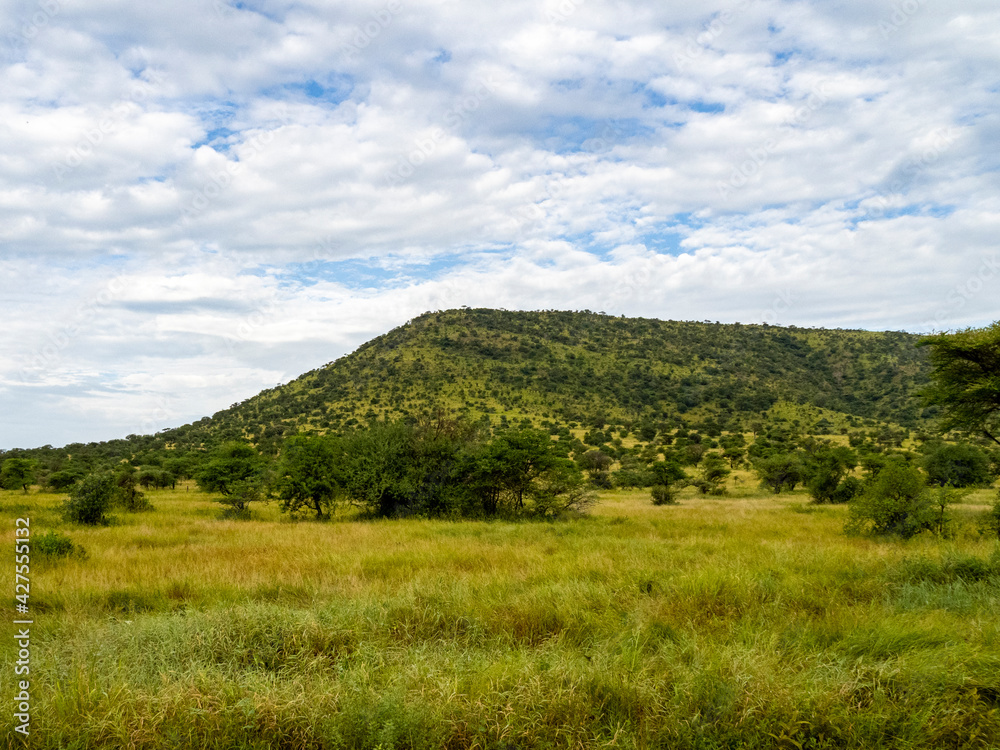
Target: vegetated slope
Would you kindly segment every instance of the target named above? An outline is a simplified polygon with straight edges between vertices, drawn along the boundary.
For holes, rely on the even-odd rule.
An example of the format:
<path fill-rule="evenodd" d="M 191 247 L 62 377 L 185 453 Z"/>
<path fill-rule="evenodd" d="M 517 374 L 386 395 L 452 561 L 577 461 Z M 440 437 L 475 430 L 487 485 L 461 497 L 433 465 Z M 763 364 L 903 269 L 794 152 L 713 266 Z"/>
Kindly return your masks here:
<path fill-rule="evenodd" d="M 495 413 L 536 420 L 634 422 L 646 419 L 712 421 L 724 429 L 758 416 L 777 402 L 804 404 L 866 418 L 912 426 L 930 416 L 913 396 L 927 382 L 929 367 L 923 350 L 915 348 L 916 335 L 898 332 L 788 328 L 774 326 L 666 321 L 618 317 L 588 312 L 526 312 L 465 308 L 425 314 L 363 345 L 354 353 L 192 424 L 159 434 L 168 443 L 193 446 L 242 437 L 267 445 L 294 431 L 333 431 L 377 418 L 415 417 L 438 410 L 472 419 Z"/>

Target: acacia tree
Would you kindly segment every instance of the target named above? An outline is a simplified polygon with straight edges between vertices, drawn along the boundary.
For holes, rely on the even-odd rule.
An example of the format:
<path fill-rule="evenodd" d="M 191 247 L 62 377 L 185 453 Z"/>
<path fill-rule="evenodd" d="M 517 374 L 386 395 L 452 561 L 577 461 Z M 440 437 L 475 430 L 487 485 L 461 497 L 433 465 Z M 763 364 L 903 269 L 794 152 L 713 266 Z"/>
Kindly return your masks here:
<path fill-rule="evenodd" d="M 803 468 L 802 463 L 798 455 L 793 453 L 776 454 L 758 460 L 754 465 L 754 470 L 761 482 L 762 486 L 767 488 L 778 494 L 784 490 L 793 490 L 803 477 Z"/>
<path fill-rule="evenodd" d="M 28 489 L 34 480 L 35 472 L 34 462 L 29 459 L 17 458 L 9 458 L 3 462 L 2 469 L 0 469 L 0 485 L 5 489 L 22 489 L 24 494 L 28 494 Z"/>
<path fill-rule="evenodd" d="M 213 453 L 211 458 L 196 475 L 196 481 L 203 490 L 211 492 L 218 492 L 223 496 L 218 501 L 228 506 L 237 514 L 247 514 L 249 502 L 262 500 L 262 488 L 265 465 L 263 458 L 254 447 L 246 443 L 234 441 L 222 444 Z"/>
<path fill-rule="evenodd" d="M 940 407 L 942 415 L 939 426 L 942 432 L 958 429 L 982 435 L 1000 446 L 1000 320 L 988 327 L 934 335 L 923 338 L 917 345 L 930 347 L 931 385 L 921 393 L 926 404 Z"/>

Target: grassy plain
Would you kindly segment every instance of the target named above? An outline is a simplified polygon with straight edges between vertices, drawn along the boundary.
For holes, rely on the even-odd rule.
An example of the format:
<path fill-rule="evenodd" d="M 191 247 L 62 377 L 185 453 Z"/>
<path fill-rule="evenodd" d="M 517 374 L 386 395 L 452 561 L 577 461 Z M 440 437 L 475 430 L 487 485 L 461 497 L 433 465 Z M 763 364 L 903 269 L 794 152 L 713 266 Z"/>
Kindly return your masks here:
<path fill-rule="evenodd" d="M 845 508 L 810 506 L 804 493 L 768 495 L 739 475 L 726 498 L 702 498 L 685 491 L 678 506 L 653 507 L 647 491 L 606 492 L 588 517 L 552 522 L 355 521 L 291 522 L 266 505 L 249 521 L 219 521 L 219 505 L 189 487 L 149 493 L 156 511 L 131 515 L 119 512 L 113 526 L 94 529 L 65 525 L 57 511 L 60 495 L 0 493 L 0 520 L 12 540 L 15 517 L 30 517 L 33 536 L 57 528 L 86 549 L 87 557 L 48 561 L 33 554 L 31 573 L 31 737 L 26 744 L 11 732 L 15 647 L 9 636 L 0 647 L 3 734 L 9 747 L 75 748 L 1000 748 L 1000 555 L 996 541 L 979 536 L 971 519 L 996 493 L 982 490 L 957 508 L 954 538 L 883 542 L 844 536 Z"/>

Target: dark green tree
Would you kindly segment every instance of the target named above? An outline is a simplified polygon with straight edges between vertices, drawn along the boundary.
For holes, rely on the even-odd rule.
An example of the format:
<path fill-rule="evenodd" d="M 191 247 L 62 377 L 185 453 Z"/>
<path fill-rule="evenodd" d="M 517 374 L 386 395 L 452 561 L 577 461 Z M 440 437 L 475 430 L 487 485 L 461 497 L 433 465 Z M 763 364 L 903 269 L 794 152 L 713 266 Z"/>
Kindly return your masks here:
<path fill-rule="evenodd" d="M 88 525 L 102 525 L 108 523 L 107 512 L 114 502 L 118 489 L 113 475 L 107 472 L 88 475 L 76 485 L 63 505 L 62 510 L 64 518 L 68 521 Z"/>
<path fill-rule="evenodd" d="M 810 455 L 806 469 L 806 485 L 813 500 L 818 503 L 844 502 L 850 499 L 855 483 L 844 485 L 844 481 L 857 465 L 857 456 L 850 448 L 843 446 L 821 448 Z"/>
<path fill-rule="evenodd" d="M 983 436 L 1000 445 L 1000 320 L 988 327 L 979 329 L 970 328 L 953 333 L 929 336 L 920 340 L 917 345 L 930 347 L 931 377 L 932 385 L 921 393 L 927 405 L 940 407 L 941 411 L 939 427 L 942 432 L 958 429 Z"/>
<path fill-rule="evenodd" d="M 500 466 L 500 479 L 503 489 L 509 492 L 513 506 L 516 510 L 524 508 L 524 500 L 534 481 L 557 464 L 557 457 L 553 452 L 551 439 L 544 431 L 531 429 L 523 429 L 502 433 L 490 443 L 492 466 Z"/>
<path fill-rule="evenodd" d="M 867 485 L 862 493 L 850 503 L 848 519 L 845 529 L 850 533 L 868 533 L 878 535 L 893 534 L 908 538 L 924 530 L 934 530 L 939 520 L 923 476 L 918 469 L 907 464 L 903 459 L 893 457 Z"/>
<path fill-rule="evenodd" d="M 213 452 L 209 461 L 205 463 L 195 477 L 198 486 L 207 492 L 218 492 L 224 495 L 230 494 L 235 483 L 261 479 L 264 469 L 264 460 L 253 446 L 245 442 L 231 441 L 222 444 Z"/>
<path fill-rule="evenodd" d="M 344 488 L 351 501 L 373 515 L 388 517 L 406 509 L 412 488 L 408 481 L 409 457 L 412 451 L 413 428 L 401 423 L 376 422 L 366 429 L 360 430 L 345 438 L 343 442 L 343 478 Z"/>
<path fill-rule="evenodd" d="M 795 453 L 784 453 L 771 455 L 757 460 L 754 464 L 754 471 L 761 482 L 761 486 L 771 490 L 775 495 L 785 490 L 792 491 L 804 476 L 804 468 L 800 457 Z"/>
<path fill-rule="evenodd" d="M 329 511 L 337 494 L 343 483 L 340 473 L 343 467 L 341 446 L 335 438 L 323 436 L 299 435 L 285 441 L 275 475 L 275 491 L 281 502 L 281 511 L 294 514 L 306 507 L 315 512 L 317 519 L 323 518 Z"/>
<path fill-rule="evenodd" d="M 27 494 L 30 486 L 34 481 L 36 469 L 35 462 L 29 459 L 21 458 L 8 458 L 3 463 L 0 473 L 0 487 L 7 489 L 22 489 L 23 493 Z"/>
<path fill-rule="evenodd" d="M 196 474 L 195 478 L 200 488 L 208 492 L 218 492 L 222 497 L 217 500 L 228 507 L 228 513 L 244 518 L 248 513 L 250 503 L 262 500 L 265 480 L 266 461 L 251 444 L 243 442 L 231 441 L 222 444 L 212 453 L 211 457 Z"/>
<path fill-rule="evenodd" d="M 976 446 L 968 443 L 942 444 L 925 457 L 923 466 L 928 475 L 929 484 L 959 487 L 985 486 L 992 483 L 994 477 L 991 473 L 989 457 Z"/>

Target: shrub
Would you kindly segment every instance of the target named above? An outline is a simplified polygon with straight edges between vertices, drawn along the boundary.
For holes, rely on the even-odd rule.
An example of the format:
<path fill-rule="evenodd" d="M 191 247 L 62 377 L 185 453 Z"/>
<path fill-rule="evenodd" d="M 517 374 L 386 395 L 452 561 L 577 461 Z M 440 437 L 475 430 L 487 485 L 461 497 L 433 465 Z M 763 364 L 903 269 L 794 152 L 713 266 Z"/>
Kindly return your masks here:
<path fill-rule="evenodd" d="M 63 505 L 62 511 L 65 519 L 72 522 L 88 525 L 103 525 L 108 523 L 107 512 L 115 499 L 117 487 L 113 476 L 108 473 L 90 474 L 74 487 L 69 497 Z"/>
<path fill-rule="evenodd" d="M 677 504 L 676 491 L 669 485 L 654 485 L 651 490 L 652 501 L 654 505 L 658 505 Z"/>
<path fill-rule="evenodd" d="M 50 558 L 54 558 L 74 556 L 85 557 L 86 553 L 82 547 L 73 543 L 69 537 L 53 530 L 49 530 L 44 534 L 32 538 L 32 549 L 35 555 Z"/>
<path fill-rule="evenodd" d="M 863 482 L 857 478 L 852 476 L 847 476 L 837 486 L 836 490 L 832 494 L 829 499 L 829 503 L 846 503 L 852 500 L 863 491 Z"/>
<path fill-rule="evenodd" d="M 924 530 L 933 529 L 943 524 L 937 513 L 922 476 L 918 470 L 899 460 L 894 460 L 887 463 L 871 481 L 861 494 L 852 501 L 845 530 L 849 533 L 868 533 L 878 535 L 896 534 L 906 539 Z"/>

